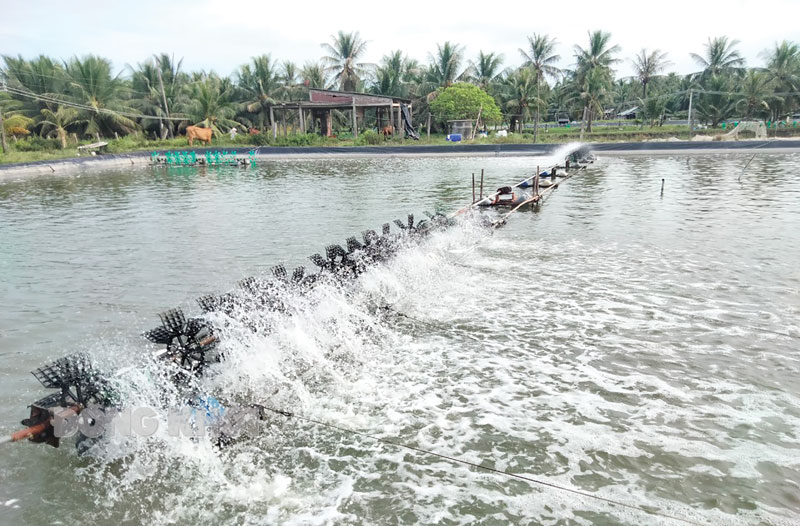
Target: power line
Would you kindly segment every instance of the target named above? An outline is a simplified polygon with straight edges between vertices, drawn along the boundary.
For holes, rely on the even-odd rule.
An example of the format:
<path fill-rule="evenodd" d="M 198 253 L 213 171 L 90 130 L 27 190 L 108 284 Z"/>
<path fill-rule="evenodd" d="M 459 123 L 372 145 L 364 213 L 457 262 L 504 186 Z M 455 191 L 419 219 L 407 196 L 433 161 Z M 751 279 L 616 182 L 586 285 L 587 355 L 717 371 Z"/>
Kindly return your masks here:
<path fill-rule="evenodd" d="M 614 106 L 621 106 L 633 104 L 639 104 L 644 103 L 650 100 L 655 100 L 672 97 L 688 93 L 689 89 L 672 92 L 625 101 L 615 103 Z M 743 98 L 749 98 L 748 94 L 740 92 L 705 90 L 701 88 L 691 88 L 695 95 L 709 94 L 720 95 L 725 95 Z M 773 92 L 766 96 L 765 98 L 776 96 L 800 96 L 800 92 Z"/>
<path fill-rule="evenodd" d="M 141 119 L 165 120 L 180 121 L 191 120 L 184 117 L 172 117 L 168 118 L 164 116 L 156 116 L 112 110 L 107 108 L 98 108 L 91 106 L 37 94 L 20 90 L 6 85 L 5 90 L 11 94 L 51 103 L 68 106 L 76 108 L 100 113 L 104 113 L 132 118 Z"/>
<path fill-rule="evenodd" d="M 70 77 L 50 75 L 36 72 L 33 72 L 29 74 L 34 77 L 40 77 L 58 80 L 68 83 L 74 83 L 88 88 L 88 82 Z M 121 85 L 116 88 L 140 95 L 151 95 L 151 93 L 140 91 L 124 85 Z M 4 75 L 9 78 L 11 78 L 7 70 L 0 70 L 0 74 Z M 14 78 L 23 86 L 24 85 L 15 74 Z"/>

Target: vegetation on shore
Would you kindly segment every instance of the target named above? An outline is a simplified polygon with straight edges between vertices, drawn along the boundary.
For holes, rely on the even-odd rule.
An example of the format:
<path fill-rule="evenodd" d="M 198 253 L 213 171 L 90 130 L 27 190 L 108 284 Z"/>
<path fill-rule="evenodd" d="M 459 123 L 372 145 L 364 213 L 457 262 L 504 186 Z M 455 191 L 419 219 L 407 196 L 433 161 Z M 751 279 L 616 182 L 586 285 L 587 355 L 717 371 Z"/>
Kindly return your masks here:
<path fill-rule="evenodd" d="M 385 140 L 375 132 L 364 132 L 355 140 L 350 133 L 329 138 L 314 134 L 279 136 L 275 141 L 269 136 L 239 136 L 231 141 L 227 135 L 213 141 L 211 148 L 224 151 L 228 148 L 253 148 L 261 146 L 289 146 L 338 147 L 357 146 L 367 148 L 371 146 L 407 146 L 446 145 L 457 149 L 460 144 L 533 144 L 533 128 L 527 128 L 524 133 L 512 133 L 506 137 L 491 135 L 460 143 L 449 142 L 443 133 L 432 133 L 429 139 L 424 133 L 418 142 L 397 138 Z M 688 140 L 688 128 L 684 125 L 666 125 L 651 128 L 635 124 L 603 122 L 604 126 L 595 126 L 591 133 L 584 133 L 584 142 L 630 142 L 660 140 Z M 189 151 L 185 138 L 149 139 L 140 134 L 109 140 L 106 152 L 115 154 L 174 150 Z M 34 162 L 79 157 L 77 147 L 73 144 L 64 149 L 54 149 L 53 143 L 40 149 L 15 150 L 0 156 L 0 164 Z M 539 128 L 539 143 L 564 143 L 578 141 L 580 137 L 580 127 Z M 800 128 L 777 131 L 776 136 L 781 138 L 800 137 Z M 719 134 L 720 129 L 695 130 L 693 136 L 702 135 L 713 136 Z M 30 143 L 29 138 L 19 144 Z M 89 144 L 87 140 L 81 144 Z"/>
<path fill-rule="evenodd" d="M 798 125 L 793 116 L 800 107 L 800 45 L 783 40 L 764 52 L 764 64 L 748 68 L 737 49 L 738 41 L 723 36 L 710 39 L 694 57 L 700 71 L 686 76 L 667 71 L 670 65 L 667 52 L 643 49 L 626 59 L 608 32 L 591 31 L 585 44 L 571 48 L 572 64 L 568 70 L 555 67 L 565 47 L 549 35 L 533 34 L 519 50 L 520 66 L 504 67 L 507 57 L 482 50 L 474 60 L 466 60 L 462 46 L 451 42 L 440 43 L 424 64 L 395 50 L 384 56 L 379 65 L 361 62 L 367 44 L 357 33 L 338 32 L 324 47 L 324 57 L 301 66 L 276 60 L 269 54 L 255 56 L 231 77 L 222 77 L 212 71 L 186 72 L 181 61 L 160 53 L 115 75 L 110 60 L 92 55 L 60 62 L 44 55 L 31 59 L 3 55 L 5 66 L 0 75 L 8 91 L 0 93 L 0 112 L 7 141 L 7 154 L 0 153 L 0 162 L 19 162 L 76 155 L 76 145 L 101 139 L 108 141 L 110 153 L 186 147 L 184 139 L 175 139 L 188 124 L 214 128 L 214 147 L 274 145 L 382 145 L 374 116 L 368 114 L 358 139 L 353 139 L 349 115 L 334 112 L 334 139 L 300 131 L 298 116 L 292 111 L 271 122 L 280 101 L 307 100 L 309 88 L 338 89 L 407 98 L 413 102 L 415 123 L 422 131 L 422 144 L 441 144 L 448 119 L 481 117 L 481 127 L 494 124 L 514 132 L 508 137 L 477 138 L 476 142 L 558 142 L 577 139 L 581 132 L 586 140 L 641 140 L 672 137 L 685 138 L 689 127 L 672 129 L 663 123 L 668 119 L 686 119 L 691 95 L 694 121 L 716 129 L 728 119 L 758 119 L 770 122 L 770 136 L 794 135 Z M 632 126 L 597 126 L 601 120 L 638 107 Z M 625 58 L 637 72 L 633 77 L 617 78 L 613 68 Z M 573 123 L 570 128 L 551 128 L 556 121 Z M 233 141 L 226 134 L 234 126 L 241 132 Z M 432 136 L 427 140 L 425 125 L 431 122 Z M 277 139 L 271 137 L 273 124 L 280 129 Z M 261 133 L 248 135 L 248 128 Z"/>

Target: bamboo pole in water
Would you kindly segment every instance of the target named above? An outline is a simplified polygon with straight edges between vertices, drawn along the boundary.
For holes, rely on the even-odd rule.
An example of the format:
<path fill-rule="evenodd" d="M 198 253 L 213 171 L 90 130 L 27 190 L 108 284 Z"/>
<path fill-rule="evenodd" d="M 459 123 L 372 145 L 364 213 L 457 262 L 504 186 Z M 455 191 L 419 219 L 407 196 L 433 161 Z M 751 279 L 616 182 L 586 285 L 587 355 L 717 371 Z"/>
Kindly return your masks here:
<path fill-rule="evenodd" d="M 473 171 L 472 176 L 472 203 L 474 203 L 476 202 L 475 193 L 475 174 Z"/>

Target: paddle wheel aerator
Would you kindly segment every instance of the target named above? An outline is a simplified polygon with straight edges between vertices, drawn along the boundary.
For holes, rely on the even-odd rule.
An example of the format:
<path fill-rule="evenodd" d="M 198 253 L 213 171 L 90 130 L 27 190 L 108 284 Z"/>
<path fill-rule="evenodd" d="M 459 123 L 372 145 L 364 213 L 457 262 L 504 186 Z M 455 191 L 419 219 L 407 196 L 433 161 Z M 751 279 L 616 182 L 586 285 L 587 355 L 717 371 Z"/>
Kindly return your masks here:
<path fill-rule="evenodd" d="M 56 434 L 53 424 L 54 417 L 68 418 L 78 414 L 84 409 L 93 405 L 105 407 L 111 406 L 116 396 L 110 384 L 93 366 L 86 354 L 79 353 L 59 359 L 31 372 L 46 389 L 57 389 L 59 390 L 31 404 L 29 417 L 21 422 L 26 428 L 14 434 L 10 440 L 15 441 L 27 438 L 36 443 L 45 443 L 54 447 L 59 447 L 61 437 Z"/>
<path fill-rule="evenodd" d="M 157 357 L 172 361 L 185 371 L 200 375 L 208 363 L 219 361 L 219 356 L 215 351 L 218 339 L 209 323 L 200 318 L 191 318 L 187 320 L 181 309 L 171 309 L 159 315 L 162 325 L 145 333 L 145 337 L 153 343 L 166 345 L 165 350 L 158 354 Z"/>

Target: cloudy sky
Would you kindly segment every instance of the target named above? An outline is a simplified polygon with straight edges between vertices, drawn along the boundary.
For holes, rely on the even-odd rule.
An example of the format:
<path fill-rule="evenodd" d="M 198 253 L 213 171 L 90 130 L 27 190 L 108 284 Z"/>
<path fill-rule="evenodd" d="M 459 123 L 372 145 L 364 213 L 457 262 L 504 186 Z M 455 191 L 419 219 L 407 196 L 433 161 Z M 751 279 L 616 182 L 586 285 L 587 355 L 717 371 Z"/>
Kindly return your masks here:
<path fill-rule="evenodd" d="M 616 69 L 621 77 L 632 73 L 630 58 L 642 48 L 667 50 L 674 72 L 687 73 L 698 70 L 688 53 L 701 53 L 709 37 L 724 35 L 740 40 L 739 49 L 749 65 L 762 65 L 761 53 L 783 39 L 800 41 L 799 0 L 728 1 L 674 0 L 660 2 L 579 0 L 542 2 L 537 0 L 492 2 L 410 0 L 389 2 L 354 0 L 337 2 L 316 0 L 269 2 L 250 0 L 227 0 L 99 2 L 0 1 L 0 53 L 31 57 L 42 53 L 62 59 L 92 53 L 110 58 L 118 71 L 142 61 L 154 53 L 164 51 L 183 58 L 185 70 L 212 69 L 227 76 L 253 56 L 270 52 L 275 59 L 293 61 L 301 65 L 323 55 L 320 45 L 338 30 L 358 31 L 368 44 L 364 62 L 377 62 L 391 50 L 400 49 L 424 63 L 437 44 L 448 40 L 464 46 L 466 58 L 474 58 L 480 50 L 503 53 L 506 66 L 517 66 L 521 61 L 518 49 L 526 45 L 526 36 L 542 32 L 558 38 L 562 67 L 572 64 L 574 44 L 586 46 L 588 30 L 601 29 L 612 33 L 612 41 L 622 47 Z"/>

